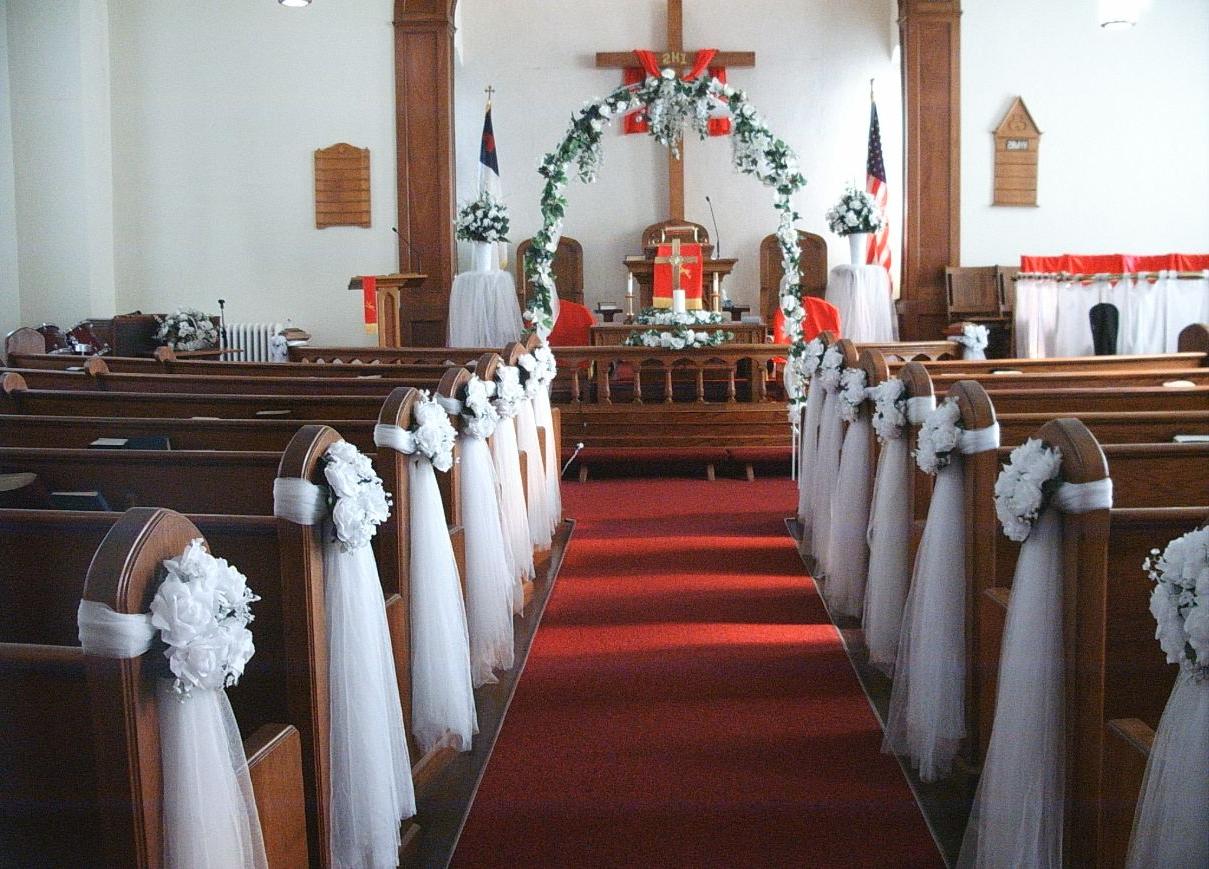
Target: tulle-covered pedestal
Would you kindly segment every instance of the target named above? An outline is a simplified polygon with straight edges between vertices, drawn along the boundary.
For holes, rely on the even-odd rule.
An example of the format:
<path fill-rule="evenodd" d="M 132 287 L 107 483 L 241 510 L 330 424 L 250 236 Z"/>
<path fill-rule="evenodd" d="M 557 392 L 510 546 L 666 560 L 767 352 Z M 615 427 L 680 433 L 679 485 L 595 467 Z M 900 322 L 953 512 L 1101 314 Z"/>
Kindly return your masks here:
<path fill-rule="evenodd" d="M 523 326 L 515 285 L 511 273 L 503 271 L 495 271 L 462 273 L 455 277 L 450 294 L 448 340 L 449 347 L 480 347 L 501 348 L 509 342 L 520 340 Z"/>
<path fill-rule="evenodd" d="M 831 268 L 826 293 L 826 300 L 837 308 L 845 337 L 857 342 L 883 342 L 897 340 L 897 323 L 888 272 L 883 267 L 876 265 L 841 265 Z"/>

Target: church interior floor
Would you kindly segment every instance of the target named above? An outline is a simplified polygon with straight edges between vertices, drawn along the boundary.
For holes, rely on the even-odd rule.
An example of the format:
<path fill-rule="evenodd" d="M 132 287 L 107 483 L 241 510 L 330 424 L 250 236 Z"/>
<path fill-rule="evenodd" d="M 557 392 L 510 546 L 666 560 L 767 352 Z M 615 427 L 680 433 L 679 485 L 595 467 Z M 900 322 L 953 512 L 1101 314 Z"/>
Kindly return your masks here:
<path fill-rule="evenodd" d="M 881 729 L 783 522 L 795 495 L 793 485 L 783 478 L 756 481 L 612 480 L 564 485 L 565 513 L 576 518 L 575 533 L 452 861 L 456 866 L 937 866 L 943 862 L 895 758 L 880 754 Z"/>

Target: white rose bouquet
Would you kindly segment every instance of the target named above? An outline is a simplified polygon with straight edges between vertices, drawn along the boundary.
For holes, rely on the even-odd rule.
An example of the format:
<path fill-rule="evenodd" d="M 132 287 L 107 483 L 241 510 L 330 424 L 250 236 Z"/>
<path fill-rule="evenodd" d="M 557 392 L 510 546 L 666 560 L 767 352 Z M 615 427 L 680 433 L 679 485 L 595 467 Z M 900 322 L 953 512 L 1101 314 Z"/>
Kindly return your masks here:
<path fill-rule="evenodd" d="M 871 194 L 849 185 L 837 203 L 826 212 L 826 219 L 830 230 L 842 237 L 857 233 L 866 233 L 875 232 L 883 226 L 884 218 Z"/>
<path fill-rule="evenodd" d="M 200 538 L 190 542 L 180 557 L 163 562 L 167 574 L 151 603 L 151 622 L 167 647 L 164 653 L 174 678 L 174 690 L 182 700 L 187 699 L 193 689 L 207 690 L 223 688 L 237 683 L 255 650 L 252 635 L 247 626 L 253 619 L 249 604 L 260 599 L 247 587 L 246 577 L 225 560 L 211 556 Z"/>
<path fill-rule="evenodd" d="M 459 240 L 477 242 L 505 242 L 510 229 L 510 220 L 508 208 L 485 191 L 477 199 L 470 202 L 459 210 L 455 224 L 456 228 L 456 236 Z"/>
<path fill-rule="evenodd" d="M 390 518 L 391 496 L 385 492 L 381 478 L 376 474 L 369 459 L 354 446 L 346 441 L 338 441 L 329 447 L 324 458 L 324 475 L 329 487 L 329 504 L 335 535 L 343 551 L 348 552 L 369 544 L 376 532 L 376 527 Z"/>
<path fill-rule="evenodd" d="M 436 470 L 445 472 L 451 469 L 454 463 L 453 451 L 457 435 L 446 410 L 425 390 L 412 408 L 416 424 L 411 430 L 415 446 L 414 452 L 427 457 Z"/>
<path fill-rule="evenodd" d="M 548 344 L 543 344 L 532 352 L 535 363 L 533 373 L 540 385 L 548 385 L 557 377 L 557 363 L 554 355 Z"/>
<path fill-rule="evenodd" d="M 210 349 L 218 346 L 219 340 L 218 330 L 209 316 L 199 310 L 190 308 L 180 308 L 171 314 L 158 319 L 159 325 L 154 338 L 174 350 L 189 351 Z"/>
<path fill-rule="evenodd" d="M 833 392 L 840 388 L 843 368 L 843 355 L 836 344 L 831 344 L 824 352 L 818 375 L 824 388 L 829 392 Z"/>
<path fill-rule="evenodd" d="M 1050 447 L 1040 440 L 1031 438 L 1011 452 L 1008 462 L 1000 472 L 994 487 L 996 513 L 1007 537 L 1017 543 L 1026 540 L 1047 499 L 1059 483 L 1059 473 L 1061 465 L 1061 450 Z"/>
<path fill-rule="evenodd" d="M 501 419 L 511 419 L 517 415 L 520 403 L 527 398 L 525 389 L 520 380 L 520 369 L 516 366 L 501 365 L 497 369 L 496 376 L 494 405 Z"/>
<path fill-rule="evenodd" d="M 1153 549 L 1142 566 L 1155 586 L 1150 601 L 1150 609 L 1157 622 L 1156 635 L 1169 663 L 1178 663 L 1186 670 L 1192 671 L 1198 680 L 1209 678 L 1209 526 L 1188 533 L 1170 542 L 1162 552 Z"/>
<path fill-rule="evenodd" d="M 983 324 L 965 323 L 961 332 L 951 338 L 964 348 L 966 358 L 979 359 L 984 358 L 984 352 L 989 343 L 989 329 Z"/>
<path fill-rule="evenodd" d="M 907 423 L 906 406 L 906 386 L 898 377 L 891 377 L 876 386 L 868 388 L 867 393 L 873 401 L 872 425 L 879 439 L 883 443 L 900 438 L 904 427 Z"/>
<path fill-rule="evenodd" d="M 927 474 L 934 475 L 949 464 L 951 452 L 955 449 L 960 438 L 960 423 L 961 413 L 955 398 L 945 398 L 926 418 L 921 427 L 915 456 L 918 467 Z"/>
<path fill-rule="evenodd" d="M 841 417 L 847 422 L 853 422 L 857 419 L 861 406 L 866 398 L 866 390 L 867 376 L 865 370 L 861 367 L 844 368 L 841 375 L 838 397 L 838 407 Z"/>
<path fill-rule="evenodd" d="M 492 436 L 501 417 L 491 399 L 496 391 L 496 383 L 481 380 L 477 375 L 472 375 L 466 387 L 466 398 L 463 404 L 462 418 L 464 431 L 476 438 L 485 439 Z"/>

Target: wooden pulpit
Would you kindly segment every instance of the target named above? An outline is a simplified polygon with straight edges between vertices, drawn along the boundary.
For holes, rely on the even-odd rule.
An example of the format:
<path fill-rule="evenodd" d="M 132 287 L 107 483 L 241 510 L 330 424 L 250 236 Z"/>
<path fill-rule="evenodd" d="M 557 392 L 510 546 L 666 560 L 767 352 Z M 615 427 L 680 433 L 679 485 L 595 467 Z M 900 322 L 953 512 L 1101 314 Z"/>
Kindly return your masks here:
<path fill-rule="evenodd" d="M 721 280 L 731 273 L 737 261 L 735 258 L 711 258 L 707 257 L 703 263 L 704 295 L 706 310 L 721 311 Z M 624 259 L 624 265 L 638 284 L 641 308 L 649 307 L 653 304 L 654 256 L 631 256 Z"/>
<path fill-rule="evenodd" d="M 434 343 L 429 332 L 429 309 L 440 304 L 420 293 L 419 288 L 428 277 L 424 273 L 400 273 L 376 276 L 376 298 L 378 347 L 426 346 L 444 346 L 444 312 L 437 315 L 439 335 Z M 350 280 L 348 289 L 364 292 L 362 277 L 355 277 Z"/>

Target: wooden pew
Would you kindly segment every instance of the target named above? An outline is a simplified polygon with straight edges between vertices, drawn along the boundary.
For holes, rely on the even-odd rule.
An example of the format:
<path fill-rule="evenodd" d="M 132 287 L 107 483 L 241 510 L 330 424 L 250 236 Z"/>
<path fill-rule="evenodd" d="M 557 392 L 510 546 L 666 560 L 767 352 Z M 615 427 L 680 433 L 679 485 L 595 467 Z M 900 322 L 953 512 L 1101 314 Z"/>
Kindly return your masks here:
<path fill-rule="evenodd" d="M 1209 510 L 1209 462 L 1204 454 L 1188 462 L 1177 445 L 1146 445 L 1132 449 L 1127 461 L 1114 461 L 1114 446 L 1101 447 L 1091 433 L 1075 419 L 1061 419 L 1045 424 L 1035 435 L 1063 451 L 1063 479 L 1079 483 L 1113 477 L 1115 506 L 1110 510 L 1064 516 L 1065 636 L 1067 671 L 1067 860 L 1073 865 L 1120 865 L 1130 826 L 1114 827 L 1132 813 L 1128 795 L 1136 802 L 1144 762 L 1124 752 L 1125 764 L 1110 766 L 1107 758 L 1123 756 L 1111 750 L 1110 727 L 1140 745 L 1145 745 L 1145 729 L 1156 727 L 1177 673 L 1177 666 L 1168 664 L 1154 637 L 1154 623 L 1147 604 L 1152 585 L 1140 565 L 1149 551 L 1202 524 Z M 1010 589 L 989 589 L 982 597 L 1000 614 L 998 624 L 985 623 L 987 635 L 1000 636 Z M 1145 484 L 1170 474 L 1191 477 L 1184 488 L 1148 488 Z M 1142 726 L 1130 724 L 1129 719 L 1141 720 Z"/>
<path fill-rule="evenodd" d="M 153 681 L 164 674 L 156 649 L 134 659 L 120 661 L 85 656 L 72 635 L 46 635 L 19 642 L 7 630 L 0 638 L 0 729 L 5 735 L 6 749 L 0 756 L 0 852 L 6 865 L 100 865 L 149 867 L 162 865 L 162 777 Z M 138 510 L 118 520 L 103 541 L 86 576 L 58 574 L 78 602 L 80 595 L 107 604 L 119 613 L 145 612 L 158 582 L 160 561 L 179 554 L 201 532 L 181 516 L 158 510 Z M 306 865 L 308 858 L 300 732 L 291 725 L 265 723 L 243 739 L 269 864 L 273 869 Z M 70 596 L 64 603 L 73 623 L 75 608 Z M 83 558 L 74 566 L 87 568 Z"/>

